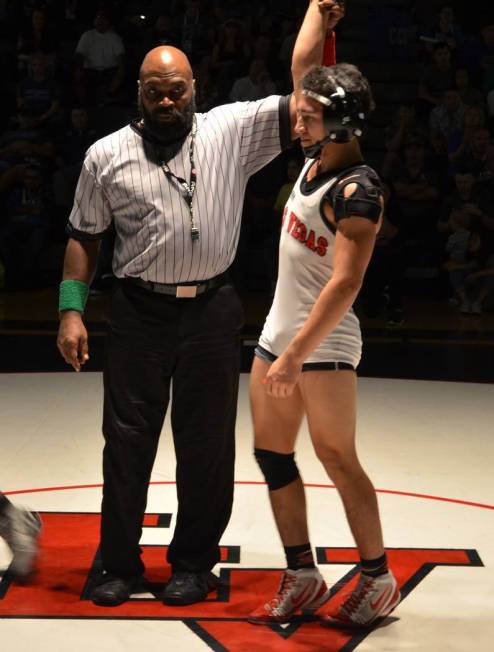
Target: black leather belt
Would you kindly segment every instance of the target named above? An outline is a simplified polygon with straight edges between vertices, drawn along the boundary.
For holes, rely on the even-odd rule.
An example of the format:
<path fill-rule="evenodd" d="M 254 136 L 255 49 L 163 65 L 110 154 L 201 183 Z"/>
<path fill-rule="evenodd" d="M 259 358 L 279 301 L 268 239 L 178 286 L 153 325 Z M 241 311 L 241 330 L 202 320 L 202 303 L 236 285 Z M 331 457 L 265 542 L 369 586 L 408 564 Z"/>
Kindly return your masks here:
<path fill-rule="evenodd" d="M 179 284 L 169 284 L 147 281 L 137 277 L 126 277 L 125 281 L 153 292 L 179 298 L 193 298 L 210 290 L 225 284 L 228 280 L 228 274 L 225 272 L 217 276 L 204 281 L 190 282 Z"/>
<path fill-rule="evenodd" d="M 327 371 L 342 370 L 350 370 L 355 371 L 355 367 L 351 364 L 346 362 L 336 361 L 331 361 L 329 362 L 314 362 L 304 363 L 302 367 L 302 371 L 314 371 L 323 370 Z"/>

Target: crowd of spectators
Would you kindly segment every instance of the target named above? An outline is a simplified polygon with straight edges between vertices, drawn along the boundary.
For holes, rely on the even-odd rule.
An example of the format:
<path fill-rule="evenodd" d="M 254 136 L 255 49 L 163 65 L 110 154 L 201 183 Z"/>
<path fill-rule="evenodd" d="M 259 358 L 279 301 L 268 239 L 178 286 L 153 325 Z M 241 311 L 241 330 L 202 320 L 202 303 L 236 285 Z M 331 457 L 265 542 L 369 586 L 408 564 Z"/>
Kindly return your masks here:
<path fill-rule="evenodd" d="M 0 0 L 0 52 L 3 60 L 0 149 L 0 285 L 12 289 L 58 283 L 65 240 L 64 230 L 85 151 L 95 140 L 124 125 L 137 115 L 136 81 L 140 64 L 146 51 L 160 45 L 175 45 L 187 53 L 195 70 L 197 110 L 204 111 L 224 102 L 254 100 L 270 94 L 290 92 L 290 57 L 306 2 L 265 0 L 132 0 L 102 3 L 98 0 Z M 382 132 L 383 161 L 378 170 L 385 181 L 386 215 L 361 297 L 367 314 L 377 314 L 386 302 L 390 324 L 403 322 L 403 299 L 411 269 L 435 269 L 438 287 L 447 288 L 443 294 L 463 312 L 480 313 L 492 304 L 494 269 L 494 149 L 492 143 L 494 119 L 494 21 L 480 19 L 476 24 L 462 25 L 455 16 L 454 4 L 441 5 L 435 15 L 424 18 L 420 2 L 409 3 L 415 10 L 414 39 L 408 39 L 407 54 L 422 66 L 415 99 L 405 101 L 395 112 L 396 118 Z M 276 251 L 281 207 L 301 166 L 300 150 L 295 147 L 251 180 L 247 191 L 241 241 L 233 275 L 241 288 L 271 291 L 276 278 Z M 352 60 L 359 65 L 363 52 L 356 52 Z M 344 43 L 345 27 L 342 23 L 341 39 Z"/>
<path fill-rule="evenodd" d="M 380 171 L 385 180 L 389 197 L 387 221 L 393 226 L 392 231 L 383 227 L 368 275 L 364 294 L 366 311 L 371 315 L 377 312 L 384 296 L 388 304 L 390 323 L 402 323 L 402 298 L 406 288 L 405 277 L 425 277 L 437 298 L 446 299 L 464 314 L 480 314 L 494 304 L 494 148 L 493 141 L 494 113 L 492 105 L 494 85 L 494 16 L 478 14 L 478 21 L 467 29 L 456 20 L 454 3 L 438 6 L 436 14 L 421 20 L 419 10 L 411 30 L 413 47 L 408 38 L 406 54 L 400 58 L 421 65 L 416 95 L 399 106 L 395 117 L 385 130 L 384 137 L 386 151 Z M 390 260 L 399 264 L 389 270 Z M 380 278 L 379 289 L 376 293 L 376 278 Z"/>

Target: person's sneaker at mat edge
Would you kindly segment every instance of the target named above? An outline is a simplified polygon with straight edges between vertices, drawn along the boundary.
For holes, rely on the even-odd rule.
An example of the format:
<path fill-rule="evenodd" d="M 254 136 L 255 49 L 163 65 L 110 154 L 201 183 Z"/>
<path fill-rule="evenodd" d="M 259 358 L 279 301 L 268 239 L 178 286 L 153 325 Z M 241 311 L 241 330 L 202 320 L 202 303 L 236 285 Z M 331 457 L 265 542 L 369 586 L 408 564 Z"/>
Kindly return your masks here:
<path fill-rule="evenodd" d="M 346 628 L 351 627 L 367 627 L 379 619 L 386 617 L 398 604 L 401 597 L 396 580 L 392 573 L 389 571 L 377 577 L 372 577 L 361 574 L 356 588 L 346 599 L 335 614 L 327 614 L 321 617 L 321 624 L 325 626 Z"/>
<path fill-rule="evenodd" d="M 25 579 L 31 574 L 38 551 L 37 541 L 42 525 L 41 520 L 38 514 L 12 505 L 8 505 L 3 514 L 0 514 L 0 536 L 5 540 L 12 552 L 13 556 L 11 563 L 8 570 L 11 575 L 19 579 Z"/>
<path fill-rule="evenodd" d="M 283 574 L 278 591 L 272 599 L 258 608 L 248 616 L 248 621 L 253 624 L 287 623 L 298 610 L 305 614 L 312 614 L 330 598 L 330 592 L 322 576 L 317 568 L 302 568 L 297 570 L 287 569 Z"/>

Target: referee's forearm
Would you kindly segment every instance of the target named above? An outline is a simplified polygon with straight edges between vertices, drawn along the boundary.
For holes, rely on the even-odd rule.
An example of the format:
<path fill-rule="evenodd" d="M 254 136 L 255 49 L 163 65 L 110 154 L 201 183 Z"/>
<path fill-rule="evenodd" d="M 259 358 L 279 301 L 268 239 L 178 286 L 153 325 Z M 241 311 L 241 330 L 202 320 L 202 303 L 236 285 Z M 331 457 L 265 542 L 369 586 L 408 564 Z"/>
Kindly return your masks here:
<path fill-rule="evenodd" d="M 69 238 L 65 253 L 63 275 L 63 280 L 76 280 L 81 281 L 89 285 L 94 278 L 97 262 L 98 253 L 100 246 L 100 241 L 82 241 Z"/>

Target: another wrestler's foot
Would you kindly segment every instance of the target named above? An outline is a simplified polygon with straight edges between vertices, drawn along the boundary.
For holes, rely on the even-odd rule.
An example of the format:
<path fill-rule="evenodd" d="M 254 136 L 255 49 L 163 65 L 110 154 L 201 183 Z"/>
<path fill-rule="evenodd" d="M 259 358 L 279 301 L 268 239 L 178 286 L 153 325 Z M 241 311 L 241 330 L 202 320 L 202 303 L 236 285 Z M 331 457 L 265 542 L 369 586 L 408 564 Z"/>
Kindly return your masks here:
<path fill-rule="evenodd" d="M 283 574 L 278 591 L 275 596 L 248 616 L 248 621 L 253 624 L 287 623 L 298 610 L 305 614 L 312 614 L 330 598 L 330 592 L 322 576 L 317 568 L 303 568 L 296 570 L 287 569 Z"/>
<path fill-rule="evenodd" d="M 322 617 L 321 624 L 325 626 L 345 628 L 370 626 L 377 620 L 386 617 L 398 604 L 401 597 L 396 580 L 392 573 L 389 571 L 379 577 L 372 577 L 362 574 L 355 589 L 346 599 L 335 614 L 329 614 Z"/>
<path fill-rule="evenodd" d="M 5 539 L 12 552 L 13 556 L 11 563 L 8 570 L 11 575 L 19 579 L 27 579 L 33 570 L 35 560 L 38 553 L 37 540 L 42 526 L 40 517 L 37 513 L 33 513 L 21 508 L 16 507 L 9 503 L 0 515 L 0 536 Z"/>
<path fill-rule="evenodd" d="M 162 598 L 164 604 L 173 606 L 178 605 L 188 605 L 203 601 L 207 598 L 208 593 L 217 588 L 218 581 L 216 577 L 210 572 L 174 571 L 164 590 Z"/>

